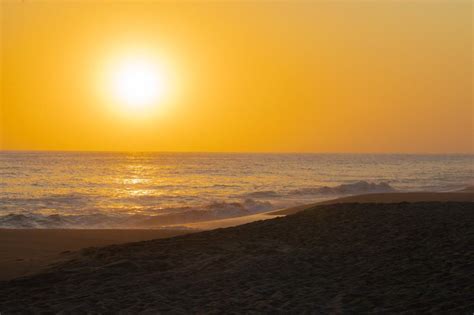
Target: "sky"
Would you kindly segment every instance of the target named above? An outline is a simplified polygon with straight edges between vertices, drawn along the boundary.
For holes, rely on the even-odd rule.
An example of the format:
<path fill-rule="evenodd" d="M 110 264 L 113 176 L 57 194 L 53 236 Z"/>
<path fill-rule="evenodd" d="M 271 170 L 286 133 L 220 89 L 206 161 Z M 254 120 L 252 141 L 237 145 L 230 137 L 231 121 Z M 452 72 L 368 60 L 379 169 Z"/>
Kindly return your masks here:
<path fill-rule="evenodd" d="M 182 2 L 49 1 L 7 0 L 1 2 L 1 58 L 0 149 L 7 150 L 263 152 L 339 152 L 474 153 L 472 41 L 472 1 L 390 1 Z M 126 102 L 124 93 L 135 93 L 129 86 L 146 86 L 152 84 L 153 99 L 144 106 Z M 134 72 L 122 70 L 129 59 L 154 73 L 160 80 L 136 81 Z"/>

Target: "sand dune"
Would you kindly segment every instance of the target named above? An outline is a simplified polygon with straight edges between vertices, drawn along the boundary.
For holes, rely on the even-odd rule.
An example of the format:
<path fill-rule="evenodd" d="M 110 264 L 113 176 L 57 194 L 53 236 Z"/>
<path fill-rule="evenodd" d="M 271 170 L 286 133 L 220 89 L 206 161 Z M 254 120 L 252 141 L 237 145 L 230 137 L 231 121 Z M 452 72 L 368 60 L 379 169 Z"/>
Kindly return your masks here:
<path fill-rule="evenodd" d="M 338 204 L 317 206 L 293 215 L 238 226 L 165 239 L 87 249 L 68 255 L 69 261 L 63 262 L 40 274 L 0 283 L 0 310 L 5 313 L 16 312 L 64 311 L 69 312 L 135 312 L 216 313 L 229 312 L 270 313 L 274 312 L 297 313 L 305 311 L 328 313 L 333 312 L 362 312 L 397 313 L 408 310 L 415 312 L 468 313 L 474 311 L 474 270 L 472 245 L 474 241 L 474 217 L 473 204 L 468 202 L 424 202 L 389 204 Z"/>
<path fill-rule="evenodd" d="M 307 205 L 298 206 L 285 209 L 268 212 L 268 214 L 275 215 L 287 215 L 299 212 L 317 205 L 324 205 L 344 203 L 389 203 L 412 202 L 450 202 L 448 201 L 457 202 L 474 202 L 474 191 L 469 189 L 456 192 L 416 192 L 384 193 L 378 193 L 357 195 L 339 198 Z"/>

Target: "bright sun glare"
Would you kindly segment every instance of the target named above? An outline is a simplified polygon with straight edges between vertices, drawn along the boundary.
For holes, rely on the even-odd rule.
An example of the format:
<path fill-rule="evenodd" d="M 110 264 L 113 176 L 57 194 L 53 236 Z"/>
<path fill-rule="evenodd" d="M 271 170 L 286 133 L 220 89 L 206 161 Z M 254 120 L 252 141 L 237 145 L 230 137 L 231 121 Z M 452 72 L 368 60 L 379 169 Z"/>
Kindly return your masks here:
<path fill-rule="evenodd" d="M 112 94 L 117 101 L 130 109 L 145 109 L 156 105 L 162 98 L 166 90 L 166 81 L 163 72 L 152 61 L 136 58 L 129 58 L 120 61 L 114 68 L 111 78 L 112 88 Z"/>

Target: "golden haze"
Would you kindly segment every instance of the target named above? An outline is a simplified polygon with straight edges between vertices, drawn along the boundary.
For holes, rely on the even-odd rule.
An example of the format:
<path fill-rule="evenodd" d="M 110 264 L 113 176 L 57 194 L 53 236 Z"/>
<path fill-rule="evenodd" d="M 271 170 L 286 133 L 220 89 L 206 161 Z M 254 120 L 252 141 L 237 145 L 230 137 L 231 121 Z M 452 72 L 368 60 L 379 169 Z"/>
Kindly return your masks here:
<path fill-rule="evenodd" d="M 286 2 L 280 3 L 220 2 L 108 3 L 87 1 L 63 2 L 12 1 L 1 2 L 1 148 L 9 150 L 115 150 L 170 151 L 417 152 L 473 152 L 472 55 L 472 3 L 468 1 L 416 1 Z M 107 93 L 104 78 L 112 61 L 123 55 L 135 55 L 148 54 L 167 69 L 167 96 L 157 100 L 153 110 L 142 115 L 124 114 Z"/>

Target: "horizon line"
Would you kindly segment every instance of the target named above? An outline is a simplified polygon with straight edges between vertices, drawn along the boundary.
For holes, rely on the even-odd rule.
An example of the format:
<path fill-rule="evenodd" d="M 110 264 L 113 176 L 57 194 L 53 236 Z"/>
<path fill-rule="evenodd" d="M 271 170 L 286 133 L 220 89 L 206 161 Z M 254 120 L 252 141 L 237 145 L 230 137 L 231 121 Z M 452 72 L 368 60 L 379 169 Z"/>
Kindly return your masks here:
<path fill-rule="evenodd" d="M 170 151 L 148 150 L 70 150 L 64 150 L 54 149 L 50 150 L 44 149 L 0 149 L 0 153 L 8 152 L 27 153 L 27 152 L 34 153 L 48 152 L 53 153 L 128 153 L 143 153 L 186 154 L 276 154 L 315 154 L 328 155 L 335 154 L 372 155 L 474 155 L 474 152 L 415 152 L 411 151 L 403 152 L 398 151 L 388 152 L 351 152 L 329 151 Z"/>

